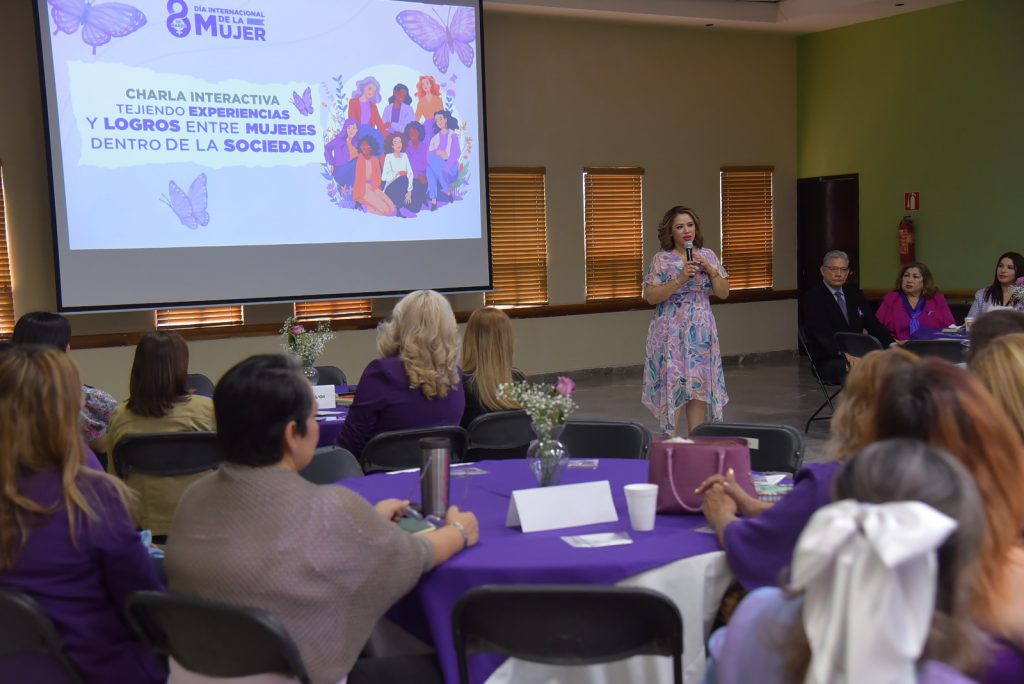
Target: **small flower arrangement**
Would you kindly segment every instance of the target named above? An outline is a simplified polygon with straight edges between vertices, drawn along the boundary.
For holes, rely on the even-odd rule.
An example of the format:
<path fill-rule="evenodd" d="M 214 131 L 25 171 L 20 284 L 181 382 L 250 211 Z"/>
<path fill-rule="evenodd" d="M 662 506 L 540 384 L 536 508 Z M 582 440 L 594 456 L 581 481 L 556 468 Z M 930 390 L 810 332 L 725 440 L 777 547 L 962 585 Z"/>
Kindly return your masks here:
<path fill-rule="evenodd" d="M 1016 279 L 1010 289 L 1011 299 L 1017 303 L 1024 301 L 1024 276 L 1023 276 Z"/>
<path fill-rule="evenodd" d="M 328 322 L 320 322 L 314 330 L 308 330 L 293 317 L 289 317 L 284 322 L 280 332 L 285 338 L 282 344 L 283 349 L 289 354 L 299 358 L 304 366 L 313 366 L 325 348 L 326 343 L 333 339 L 335 335 Z"/>
<path fill-rule="evenodd" d="M 578 406 L 572 398 L 576 385 L 569 377 L 559 376 L 556 384 L 532 384 L 525 382 L 502 383 L 498 389 L 499 396 L 516 402 L 525 410 L 536 428 L 539 440 L 550 440 L 554 427 L 562 425 Z"/>

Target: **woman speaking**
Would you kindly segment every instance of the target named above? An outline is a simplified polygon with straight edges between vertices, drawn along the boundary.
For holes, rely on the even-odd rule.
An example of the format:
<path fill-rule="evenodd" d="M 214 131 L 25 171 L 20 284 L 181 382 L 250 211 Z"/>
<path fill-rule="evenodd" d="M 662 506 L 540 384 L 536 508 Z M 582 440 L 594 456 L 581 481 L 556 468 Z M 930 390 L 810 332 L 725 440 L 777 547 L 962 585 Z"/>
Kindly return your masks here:
<path fill-rule="evenodd" d="M 661 249 L 654 257 L 644 281 L 644 299 L 657 307 L 647 338 L 642 402 L 658 418 L 660 433 L 670 436 L 679 432 L 680 413 L 684 407 L 688 431 L 706 421 L 721 422 L 723 405 L 728 402 L 716 325 L 710 306 L 710 293 L 723 300 L 729 293 L 728 275 L 712 250 L 704 248 L 699 218 L 693 210 L 683 206 L 676 206 L 669 210 L 660 222 L 658 232 Z"/>

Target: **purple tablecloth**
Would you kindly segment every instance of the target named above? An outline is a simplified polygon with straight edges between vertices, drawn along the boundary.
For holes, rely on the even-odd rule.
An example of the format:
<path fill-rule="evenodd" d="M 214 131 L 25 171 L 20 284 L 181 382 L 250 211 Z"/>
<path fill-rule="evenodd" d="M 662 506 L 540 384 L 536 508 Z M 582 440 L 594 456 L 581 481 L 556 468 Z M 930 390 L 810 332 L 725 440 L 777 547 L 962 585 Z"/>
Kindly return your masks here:
<path fill-rule="evenodd" d="M 911 337 L 911 339 L 918 340 L 968 340 L 970 336 L 966 333 L 955 332 L 947 332 L 930 328 L 919 328 Z"/>
<path fill-rule="evenodd" d="M 619 518 L 618 522 L 527 534 L 504 525 L 511 491 L 537 486 L 524 460 L 482 461 L 476 465 L 489 473 L 451 479 L 450 503 L 475 513 L 480 521 L 480 542 L 424 576 L 416 587 L 388 613 L 393 621 L 434 646 L 449 684 L 459 681 L 450 623 L 453 606 L 466 591 L 485 584 L 614 584 L 628 577 L 688 557 L 721 550 L 714 535 L 695 530 L 707 524 L 702 516 L 658 516 L 654 532 L 639 533 L 631 531 L 623 490 L 625 484 L 647 481 L 648 461 L 603 459 L 597 469 L 568 469 L 561 484 L 609 480 Z M 381 474 L 341 483 L 373 503 L 388 497 L 419 499 L 418 472 L 393 475 Z M 627 530 L 635 542 L 629 545 L 582 549 L 573 548 L 561 540 L 561 536 Z M 483 682 L 504 658 L 485 654 L 470 659 L 471 681 Z"/>
<path fill-rule="evenodd" d="M 317 447 L 331 446 L 335 444 L 344 424 L 348 411 L 347 405 L 333 409 L 319 409 L 317 419 L 320 430 L 320 434 Z M 356 385 L 335 385 L 335 394 L 349 394 L 354 393 Z"/>

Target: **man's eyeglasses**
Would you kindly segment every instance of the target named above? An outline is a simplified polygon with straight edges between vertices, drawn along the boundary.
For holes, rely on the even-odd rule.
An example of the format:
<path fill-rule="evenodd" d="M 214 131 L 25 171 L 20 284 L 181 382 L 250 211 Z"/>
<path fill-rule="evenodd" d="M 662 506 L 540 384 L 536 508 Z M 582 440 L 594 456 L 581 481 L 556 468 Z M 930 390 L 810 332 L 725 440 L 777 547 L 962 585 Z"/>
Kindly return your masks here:
<path fill-rule="evenodd" d="M 851 269 L 848 267 L 834 267 L 824 266 L 824 268 L 830 272 L 835 274 L 844 273 L 848 273 Z"/>

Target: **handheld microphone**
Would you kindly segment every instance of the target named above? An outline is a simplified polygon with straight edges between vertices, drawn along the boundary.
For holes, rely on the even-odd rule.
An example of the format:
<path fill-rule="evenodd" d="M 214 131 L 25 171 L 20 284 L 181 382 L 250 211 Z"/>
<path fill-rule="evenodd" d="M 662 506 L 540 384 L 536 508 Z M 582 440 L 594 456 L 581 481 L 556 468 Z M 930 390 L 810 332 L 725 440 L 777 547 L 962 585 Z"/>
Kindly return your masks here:
<path fill-rule="evenodd" d="M 692 261 L 693 251 L 693 241 L 686 241 L 684 244 L 686 260 L 688 261 Z"/>

